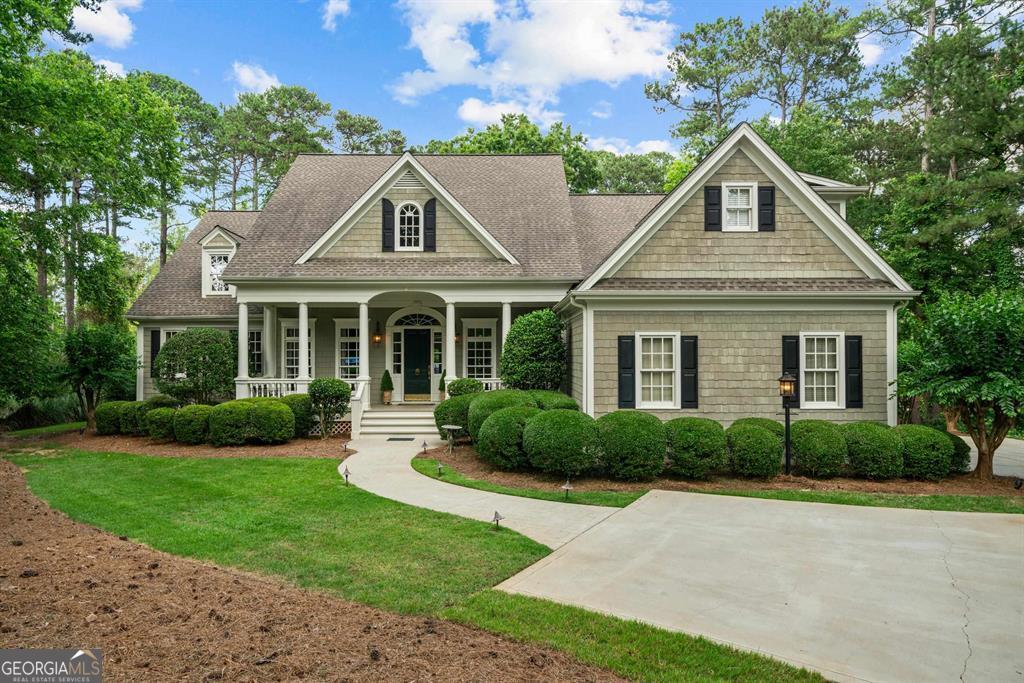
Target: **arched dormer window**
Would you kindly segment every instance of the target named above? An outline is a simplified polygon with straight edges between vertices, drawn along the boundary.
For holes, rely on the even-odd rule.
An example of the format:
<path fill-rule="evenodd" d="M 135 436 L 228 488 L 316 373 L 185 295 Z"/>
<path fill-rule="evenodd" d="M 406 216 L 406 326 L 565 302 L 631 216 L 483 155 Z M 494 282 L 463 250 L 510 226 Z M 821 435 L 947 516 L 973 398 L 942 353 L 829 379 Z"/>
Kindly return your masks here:
<path fill-rule="evenodd" d="M 397 225 L 398 231 L 396 243 L 396 251 L 423 251 L 423 229 L 422 212 L 419 206 L 412 202 L 406 202 L 397 208 Z"/>

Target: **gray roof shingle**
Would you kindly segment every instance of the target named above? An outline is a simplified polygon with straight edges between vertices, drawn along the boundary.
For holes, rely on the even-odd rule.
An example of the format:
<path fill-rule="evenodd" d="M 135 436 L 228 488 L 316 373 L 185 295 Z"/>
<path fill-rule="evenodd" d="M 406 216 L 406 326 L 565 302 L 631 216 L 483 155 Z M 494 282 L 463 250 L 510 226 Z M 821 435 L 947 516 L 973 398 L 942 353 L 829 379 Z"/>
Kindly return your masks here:
<path fill-rule="evenodd" d="M 577 230 L 580 247 L 580 259 L 584 274 L 588 275 L 613 252 L 616 247 L 631 233 L 640 221 L 665 196 L 661 194 L 595 194 L 595 195 L 570 195 L 570 202 Z"/>

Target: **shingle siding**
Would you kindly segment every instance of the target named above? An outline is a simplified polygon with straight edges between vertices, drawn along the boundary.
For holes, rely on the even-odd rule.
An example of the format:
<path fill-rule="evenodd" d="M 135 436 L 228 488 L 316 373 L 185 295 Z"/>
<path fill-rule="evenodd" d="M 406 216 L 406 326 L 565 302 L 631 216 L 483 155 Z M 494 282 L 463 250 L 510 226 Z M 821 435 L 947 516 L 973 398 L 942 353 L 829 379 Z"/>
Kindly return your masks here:
<path fill-rule="evenodd" d="M 570 332 L 570 340 L 569 353 L 570 357 L 569 368 L 569 387 L 573 398 L 582 406 L 584 401 L 583 379 L 584 363 L 583 359 L 584 335 L 583 316 L 579 314 L 567 321 Z"/>

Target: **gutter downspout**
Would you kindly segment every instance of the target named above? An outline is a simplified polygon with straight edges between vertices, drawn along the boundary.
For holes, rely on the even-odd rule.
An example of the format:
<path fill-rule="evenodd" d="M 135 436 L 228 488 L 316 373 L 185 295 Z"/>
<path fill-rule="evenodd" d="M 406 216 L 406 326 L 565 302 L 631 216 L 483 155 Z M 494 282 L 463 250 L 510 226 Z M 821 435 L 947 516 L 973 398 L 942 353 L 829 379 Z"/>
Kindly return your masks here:
<path fill-rule="evenodd" d="M 567 305 L 575 307 L 579 309 L 581 313 L 581 327 L 583 332 L 582 349 L 582 366 L 581 371 L 582 375 L 581 379 L 582 393 L 582 409 L 584 413 L 592 414 L 591 408 L 589 404 L 590 389 L 588 379 L 588 368 L 591 362 L 591 340 L 588 333 L 587 318 L 588 311 L 585 305 L 578 303 L 574 295 L 570 292 L 567 301 Z"/>

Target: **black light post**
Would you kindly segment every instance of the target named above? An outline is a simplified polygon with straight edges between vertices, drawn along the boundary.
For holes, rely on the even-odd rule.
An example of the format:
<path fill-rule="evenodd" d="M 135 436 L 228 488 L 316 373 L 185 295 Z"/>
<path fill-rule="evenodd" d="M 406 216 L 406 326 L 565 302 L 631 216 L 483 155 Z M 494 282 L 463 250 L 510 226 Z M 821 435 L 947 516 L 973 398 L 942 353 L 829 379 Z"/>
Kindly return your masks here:
<path fill-rule="evenodd" d="M 795 394 L 795 390 L 796 378 L 786 371 L 779 379 L 779 393 L 783 400 L 783 404 L 785 412 L 785 473 L 788 475 L 791 471 L 791 447 L 790 424 L 791 426 L 790 412 L 792 400 Z"/>

